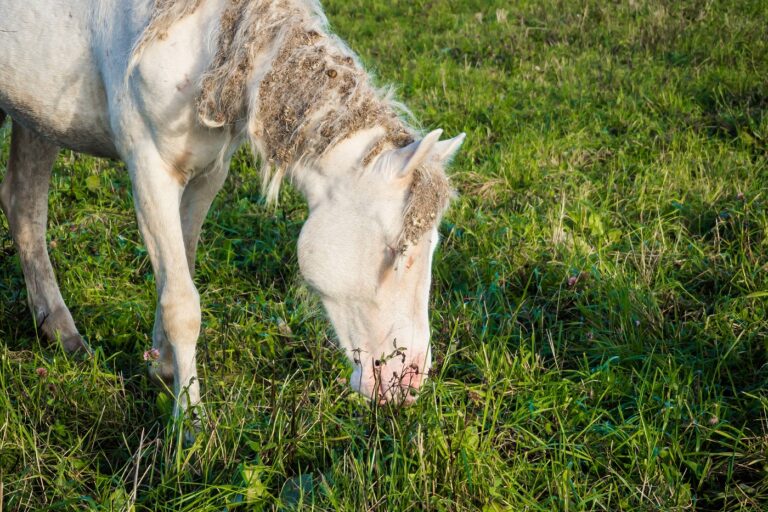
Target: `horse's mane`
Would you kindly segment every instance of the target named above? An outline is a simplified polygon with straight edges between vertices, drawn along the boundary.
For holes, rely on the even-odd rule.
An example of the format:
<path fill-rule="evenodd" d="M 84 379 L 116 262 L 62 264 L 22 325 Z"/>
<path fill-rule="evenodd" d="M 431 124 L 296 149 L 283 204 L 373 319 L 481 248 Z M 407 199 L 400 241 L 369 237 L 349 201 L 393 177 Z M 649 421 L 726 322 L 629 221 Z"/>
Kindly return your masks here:
<path fill-rule="evenodd" d="M 197 103 L 199 121 L 212 129 L 228 125 L 246 131 L 254 149 L 261 159 L 263 186 L 269 202 L 276 199 L 282 179 L 303 164 L 319 159 L 330 149 L 357 131 L 372 128 L 383 128 L 383 135 L 369 146 L 361 163 L 364 167 L 386 149 L 403 147 L 414 141 L 416 132 L 402 117 L 408 111 L 394 99 L 390 89 L 377 89 L 353 52 L 328 30 L 327 20 L 316 0 L 229 0 L 221 19 L 213 62 L 200 81 L 201 91 Z M 138 63 L 144 50 L 155 41 L 161 40 L 176 21 L 194 12 L 203 0 L 155 0 L 154 8 L 147 26 L 132 50 L 129 71 Z M 414 211 L 416 203 L 425 202 L 425 188 L 441 191 L 428 202 L 438 202 L 416 222 L 425 224 L 421 228 L 433 225 L 432 219 L 441 214 L 447 202 L 448 183 L 443 171 L 424 168 L 416 179 L 406 211 Z M 407 240 L 411 241 L 416 235 L 412 224 Z"/>

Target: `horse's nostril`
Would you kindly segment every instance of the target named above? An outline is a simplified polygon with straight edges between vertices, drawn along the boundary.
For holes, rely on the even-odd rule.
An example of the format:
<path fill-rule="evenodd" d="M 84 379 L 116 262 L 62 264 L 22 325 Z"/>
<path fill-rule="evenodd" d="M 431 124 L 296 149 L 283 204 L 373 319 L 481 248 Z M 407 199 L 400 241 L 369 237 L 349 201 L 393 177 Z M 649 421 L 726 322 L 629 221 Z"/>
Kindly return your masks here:
<path fill-rule="evenodd" d="M 413 370 L 416 374 L 420 373 L 419 371 L 419 367 L 418 365 L 414 363 L 409 366 L 409 368 Z"/>

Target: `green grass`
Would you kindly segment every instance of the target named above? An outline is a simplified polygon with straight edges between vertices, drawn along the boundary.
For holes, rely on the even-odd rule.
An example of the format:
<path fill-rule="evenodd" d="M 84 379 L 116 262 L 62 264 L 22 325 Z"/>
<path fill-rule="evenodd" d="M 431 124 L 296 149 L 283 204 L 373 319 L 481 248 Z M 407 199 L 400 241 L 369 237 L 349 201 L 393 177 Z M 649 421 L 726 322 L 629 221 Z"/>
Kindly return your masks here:
<path fill-rule="evenodd" d="M 72 359 L 37 339 L 18 261 L 4 218 L 0 227 L 0 505 L 3 510 L 382 510 L 760 510 L 768 507 L 768 3 L 759 1 L 607 2 L 438 0 L 432 1 L 334 0 L 325 2 L 332 23 L 382 81 L 394 82 L 425 128 L 443 127 L 450 136 L 466 130 L 468 139 L 451 172 L 460 195 L 440 227 L 443 239 L 434 264 L 432 323 L 436 372 L 416 406 L 402 412 L 372 407 L 347 389 L 348 370 L 318 303 L 299 278 L 294 244 L 307 209 L 298 194 L 287 188 L 276 213 L 262 206 L 252 162 L 242 152 L 208 219 L 199 252 L 198 277 L 205 318 L 198 354 L 209 424 L 191 447 L 183 448 L 167 423 L 170 401 L 149 384 L 141 354 L 149 347 L 154 305 L 152 269 L 136 230 L 127 177 L 123 165 L 64 152 L 58 162 L 51 200 L 50 249 L 64 295 L 82 331 L 97 350 L 90 362 Z M 9 132 L 4 129 L 0 168 L 6 165 Z"/>

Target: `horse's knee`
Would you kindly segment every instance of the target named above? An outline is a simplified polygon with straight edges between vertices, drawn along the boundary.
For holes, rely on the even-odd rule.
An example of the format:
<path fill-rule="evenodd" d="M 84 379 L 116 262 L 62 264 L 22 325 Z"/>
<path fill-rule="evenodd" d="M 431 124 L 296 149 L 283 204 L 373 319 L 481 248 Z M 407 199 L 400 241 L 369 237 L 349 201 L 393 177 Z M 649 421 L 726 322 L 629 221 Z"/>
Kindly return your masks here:
<path fill-rule="evenodd" d="M 189 288 L 181 289 L 166 289 L 161 292 L 158 306 L 165 338 L 173 347 L 195 344 L 199 335 L 201 320 L 201 312 L 199 295 L 191 284 Z"/>

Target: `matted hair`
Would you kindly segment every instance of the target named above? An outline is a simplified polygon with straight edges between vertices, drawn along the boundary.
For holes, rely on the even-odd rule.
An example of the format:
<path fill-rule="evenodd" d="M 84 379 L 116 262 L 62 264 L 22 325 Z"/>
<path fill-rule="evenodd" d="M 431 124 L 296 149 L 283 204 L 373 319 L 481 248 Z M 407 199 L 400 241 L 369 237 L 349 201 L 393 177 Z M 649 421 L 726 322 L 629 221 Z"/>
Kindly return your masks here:
<path fill-rule="evenodd" d="M 383 128 L 383 135 L 367 147 L 360 164 L 365 167 L 384 150 L 404 147 L 415 140 L 417 132 L 404 118 L 409 113 L 393 96 L 391 88 L 377 88 L 353 52 L 328 30 L 328 22 L 316 0 L 228 0 L 220 21 L 214 58 L 201 79 L 197 107 L 200 123 L 211 128 L 230 126 L 246 131 L 254 151 L 261 159 L 262 185 L 268 203 L 276 200 L 282 180 L 303 165 L 318 159 L 339 143 L 358 131 L 373 128 Z M 406 218 L 402 241 L 405 245 L 431 226 L 447 205 L 450 188 L 443 170 L 426 167 L 417 171 L 404 214 Z M 130 63 L 135 66 L 147 46 L 164 37 L 174 22 L 194 12 L 203 0 L 155 0 L 155 7 L 147 26 L 133 48 Z"/>

